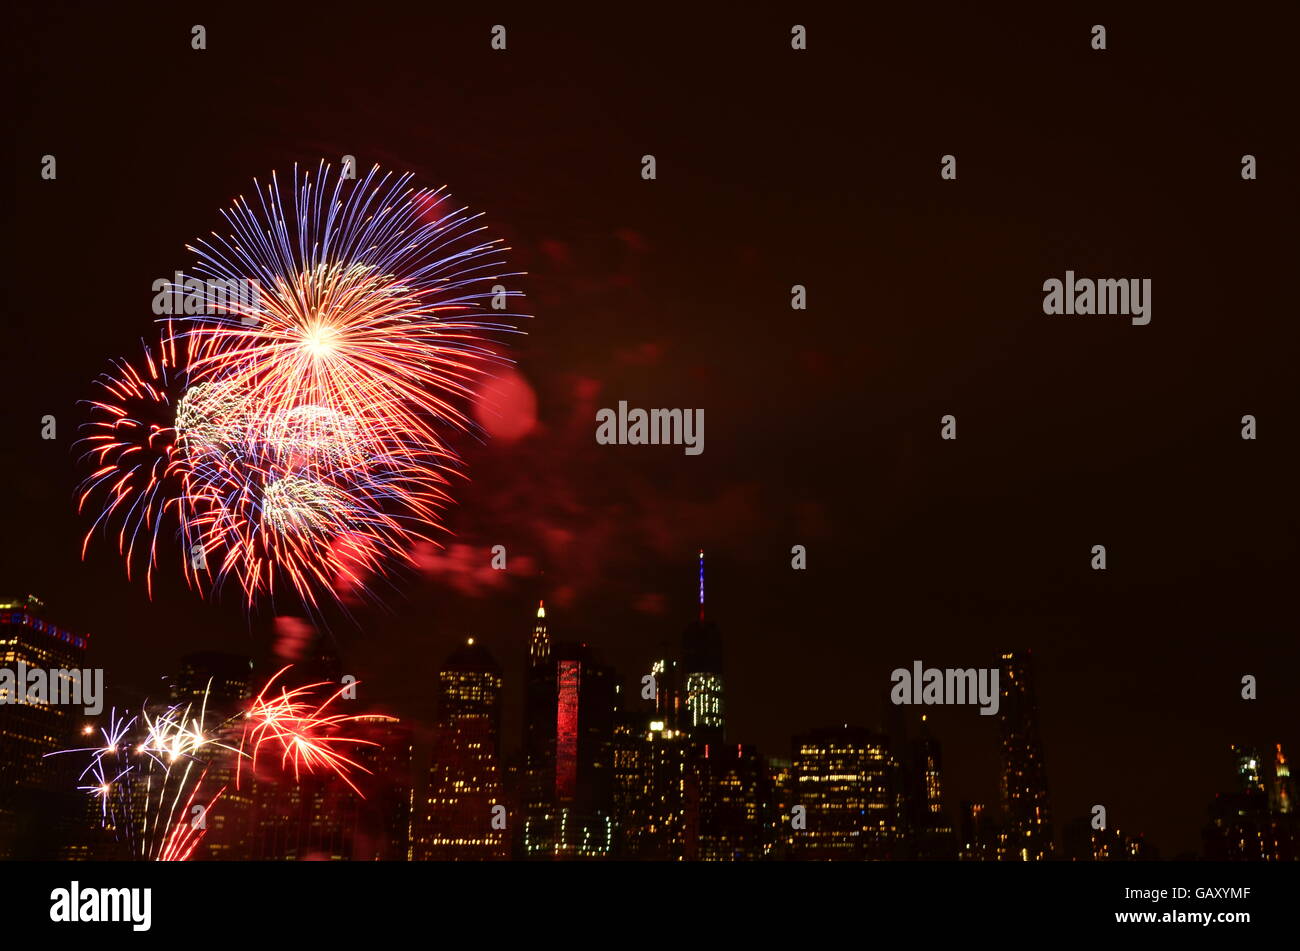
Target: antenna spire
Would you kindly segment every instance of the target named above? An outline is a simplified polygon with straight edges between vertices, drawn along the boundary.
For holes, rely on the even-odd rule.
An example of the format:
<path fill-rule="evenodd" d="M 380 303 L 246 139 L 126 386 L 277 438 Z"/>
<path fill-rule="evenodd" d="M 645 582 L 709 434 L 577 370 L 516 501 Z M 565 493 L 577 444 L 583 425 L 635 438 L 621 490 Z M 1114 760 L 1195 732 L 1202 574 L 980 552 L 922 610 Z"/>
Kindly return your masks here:
<path fill-rule="evenodd" d="M 699 607 L 699 618 L 702 622 L 704 618 L 704 602 L 705 598 L 704 575 L 704 552 L 701 548 L 699 551 L 699 593 L 698 597 Z"/>

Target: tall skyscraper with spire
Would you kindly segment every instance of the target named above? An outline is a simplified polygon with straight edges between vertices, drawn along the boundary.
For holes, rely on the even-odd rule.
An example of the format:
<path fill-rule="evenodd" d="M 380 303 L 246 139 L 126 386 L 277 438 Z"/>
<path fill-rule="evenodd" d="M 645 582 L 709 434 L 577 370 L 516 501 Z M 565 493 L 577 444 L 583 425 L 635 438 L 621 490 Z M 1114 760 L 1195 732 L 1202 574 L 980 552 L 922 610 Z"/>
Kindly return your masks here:
<path fill-rule="evenodd" d="M 539 606 L 537 624 L 530 639 L 530 659 L 525 710 L 523 808 L 523 854 L 530 859 L 604 858 L 610 855 L 614 844 L 612 755 L 615 723 L 619 708 L 619 687 L 614 671 L 600 662 L 586 643 L 552 642 L 546 632 L 544 607 Z"/>
<path fill-rule="evenodd" d="M 1002 759 L 1001 795 L 1005 825 L 1000 837 L 998 859 L 1005 861 L 1036 861 L 1051 858 L 1055 848 L 1031 654 L 1026 651 L 1002 653 L 1001 657 L 999 722 L 1001 731 Z"/>
<path fill-rule="evenodd" d="M 704 552 L 700 549 L 698 565 L 698 618 L 688 626 L 683 636 L 682 662 L 685 674 L 686 710 L 686 722 L 683 726 L 697 742 L 720 743 L 725 739 L 725 722 L 722 637 L 717 625 L 705 618 L 705 595 Z"/>
<path fill-rule="evenodd" d="M 547 630 L 544 600 L 539 600 L 535 625 L 530 639 L 529 652 L 530 667 L 536 667 L 549 661 L 551 652 L 551 642 Z"/>

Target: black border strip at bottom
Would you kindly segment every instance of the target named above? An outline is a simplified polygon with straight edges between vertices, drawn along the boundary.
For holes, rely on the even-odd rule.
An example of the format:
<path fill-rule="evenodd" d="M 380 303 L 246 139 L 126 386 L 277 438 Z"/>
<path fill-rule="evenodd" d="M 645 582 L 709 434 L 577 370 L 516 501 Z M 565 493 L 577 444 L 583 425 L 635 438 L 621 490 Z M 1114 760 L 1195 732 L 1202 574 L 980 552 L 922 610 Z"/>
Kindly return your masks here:
<path fill-rule="evenodd" d="M 360 864 L 336 863 L 196 863 L 192 864 L 6 863 L 0 865 L 8 936 L 33 931 L 84 939 L 94 933 L 125 941 L 201 937 L 203 942 L 257 938 L 391 939 L 395 944 L 463 941 L 468 927 L 479 941 L 506 940 L 525 932 L 537 939 L 568 929 L 611 942 L 640 932 L 653 940 L 672 936 L 679 927 L 694 938 L 738 939 L 749 933 L 760 941 L 864 938 L 903 926 L 920 940 L 947 934 L 1030 942 L 1064 935 L 1138 933 L 1177 942 L 1198 933 L 1224 942 L 1292 930 L 1300 864 L 1145 863 L 951 864 L 939 863 L 760 863 L 745 865 L 624 863 Z M 103 894 L 100 889 L 149 889 L 149 930 L 136 930 L 131 922 L 53 921 L 83 915 L 70 912 L 74 891 L 89 914 L 128 900 L 141 918 L 144 892 Z"/>

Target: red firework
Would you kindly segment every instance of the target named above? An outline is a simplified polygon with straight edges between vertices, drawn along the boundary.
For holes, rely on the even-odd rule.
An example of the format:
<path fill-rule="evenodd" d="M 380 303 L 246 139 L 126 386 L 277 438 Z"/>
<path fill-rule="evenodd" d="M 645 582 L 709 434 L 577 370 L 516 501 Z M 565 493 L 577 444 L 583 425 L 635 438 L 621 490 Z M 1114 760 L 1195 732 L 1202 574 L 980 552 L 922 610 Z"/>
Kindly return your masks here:
<path fill-rule="evenodd" d="M 275 683 L 290 667 L 284 667 L 272 677 L 248 710 L 241 751 L 250 750 L 253 768 L 265 746 L 280 756 L 280 769 L 292 768 L 296 780 L 304 770 L 308 773 L 327 772 L 335 774 L 356 792 L 361 793 L 348 774 L 353 769 L 368 773 L 367 769 L 340 751 L 349 744 L 377 746 L 375 742 L 341 735 L 346 725 L 365 717 L 329 713 L 328 708 L 350 688 L 346 686 L 335 689 L 321 702 L 313 698 L 314 691 L 335 686 L 327 682 L 314 683 L 290 690 L 282 684 L 275 694 Z"/>

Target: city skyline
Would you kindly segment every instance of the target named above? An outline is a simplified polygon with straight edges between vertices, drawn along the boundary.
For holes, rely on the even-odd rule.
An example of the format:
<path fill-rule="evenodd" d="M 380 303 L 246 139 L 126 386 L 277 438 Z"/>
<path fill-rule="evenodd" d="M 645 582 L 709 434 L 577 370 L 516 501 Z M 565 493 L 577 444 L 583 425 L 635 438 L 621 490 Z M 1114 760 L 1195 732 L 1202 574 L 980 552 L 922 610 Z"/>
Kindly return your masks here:
<path fill-rule="evenodd" d="M 1038 706 L 1035 671 L 1029 654 L 1001 652 L 997 657 L 1002 679 L 997 748 L 984 751 L 999 763 L 999 794 L 979 801 L 952 796 L 953 773 L 943 768 L 944 742 L 930 724 L 939 707 L 889 706 L 875 725 L 849 723 L 792 728 L 786 751 L 760 750 L 726 733 L 724 717 L 700 715 L 725 709 L 723 684 L 715 678 L 702 707 L 699 673 L 719 678 L 724 667 L 721 631 L 704 617 L 704 551 L 700 552 L 696 615 L 683 626 L 680 645 L 645 665 L 656 681 L 655 696 L 645 700 L 645 673 L 619 672 L 602 664 L 598 646 L 554 638 L 544 601 L 539 601 L 529 633 L 514 639 L 530 673 L 523 684 L 508 684 L 494 655 L 474 637 L 465 638 L 438 667 L 431 717 L 395 718 L 377 710 L 365 715 L 404 739 L 402 748 L 378 748 L 376 755 L 405 776 L 404 792 L 377 786 L 381 802 L 401 803 L 400 836 L 367 830 L 366 849 L 387 840 L 374 857 L 421 860 L 530 858 L 705 859 L 829 858 L 1026 860 L 1106 858 L 1243 857 L 1244 839 L 1232 847 L 1224 823 L 1251 822 L 1245 832 L 1280 856 L 1296 856 L 1295 794 L 1282 744 L 1234 744 L 1222 765 L 1223 787 L 1215 791 L 1197 833 L 1203 848 L 1171 854 L 1160 849 L 1136 824 L 1109 819 L 1100 833 L 1084 813 L 1054 818 Z M 266 793 L 229 791 L 196 858 L 352 856 L 352 836 L 299 847 L 264 820 L 234 841 L 222 828 L 270 807 L 273 814 L 319 816 L 301 827 L 305 836 L 352 799 L 336 780 L 323 786 L 312 779 L 301 793 L 297 784 L 261 786 L 292 798 L 281 805 L 253 805 Z M 257 666 L 251 658 L 219 652 L 190 652 L 181 661 L 166 690 L 172 702 L 202 702 L 230 709 L 247 702 Z M 882 830 L 852 846 L 831 820 L 840 797 L 868 795 L 867 814 L 883 809 Z M 323 639 L 301 653 L 302 674 L 339 680 L 345 664 Z M 840 773 L 856 762 L 864 783 L 825 800 L 822 787 L 799 785 L 807 770 Z M 506 742 L 501 702 L 512 687 L 527 686 L 520 745 Z M 598 829 L 603 844 L 589 852 L 555 844 L 553 792 L 571 813 L 567 833 L 587 842 Z M 806 838 L 786 827 L 797 804 L 818 817 Z M 666 793 L 658 776 L 666 767 L 695 784 Z M 31 600 L 8 605 L 16 617 L 38 618 L 44 607 Z M 660 825 L 670 813 L 668 841 L 631 827 Z M 233 769 L 215 766 L 214 784 L 232 788 Z M 658 820 L 647 819 L 644 798 L 652 788 L 660 811 Z M 98 846 L 100 857 L 123 857 L 105 838 Z M 502 805 L 498 827 L 490 824 L 488 806 Z M 358 801 L 373 827 L 380 813 Z M 428 756 L 424 784 L 413 778 Z M 65 802 L 61 819 L 76 823 Z M 592 756 L 604 761 L 591 773 Z"/>

